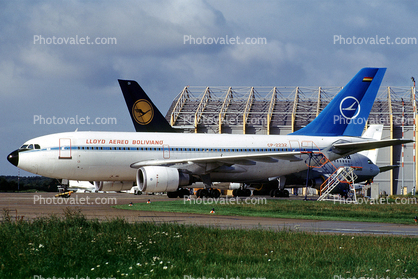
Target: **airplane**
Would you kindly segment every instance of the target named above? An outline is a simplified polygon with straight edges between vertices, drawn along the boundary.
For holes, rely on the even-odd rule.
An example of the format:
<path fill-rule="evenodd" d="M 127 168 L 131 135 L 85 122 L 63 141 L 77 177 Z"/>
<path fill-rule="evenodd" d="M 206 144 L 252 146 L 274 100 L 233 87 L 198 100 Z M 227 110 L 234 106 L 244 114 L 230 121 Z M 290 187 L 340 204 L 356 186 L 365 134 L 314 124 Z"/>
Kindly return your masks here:
<path fill-rule="evenodd" d="M 180 128 L 174 128 L 170 129 L 166 127 L 172 127 L 164 117 L 145 92 L 137 83 L 127 86 L 132 81 L 119 80 L 120 86 L 134 125 L 136 132 L 144 132 L 146 128 L 153 131 L 163 132 L 164 130 L 174 132 L 180 131 L 185 132 Z M 322 184 L 335 169 L 346 166 L 354 167 L 354 172 L 357 177 L 355 183 L 363 182 L 368 183 L 377 175 L 381 172 L 391 169 L 391 167 L 383 167 L 379 168 L 376 164 L 377 156 L 377 149 L 370 151 L 364 151 L 350 155 L 338 160 L 327 163 L 327 166 L 313 168 L 310 172 L 308 186 L 319 190 Z M 290 193 L 286 190 L 280 191 L 274 183 L 258 185 L 244 185 L 240 183 L 218 183 L 214 182 L 212 188 L 227 190 L 233 190 L 233 196 L 247 196 L 251 195 L 250 189 L 254 189 L 253 193 L 260 195 L 265 194 L 273 196 L 281 196 L 288 197 Z M 134 105 L 141 100 L 145 100 L 153 106 L 155 116 L 152 123 L 148 125 L 139 125 L 132 111 L 136 110 Z M 306 186 L 307 172 L 302 171 L 285 176 L 285 188 L 301 188 Z M 383 125 L 369 125 L 369 127 L 362 136 L 364 138 L 373 138 L 376 140 L 381 140 L 383 129 Z M 343 183 L 334 189 L 333 193 L 341 193 L 345 196 L 348 191 L 348 185 Z M 356 102 L 352 102 L 350 106 L 341 110 L 353 110 Z M 198 190 L 197 195 L 202 194 Z M 165 127 L 160 131 L 160 127 Z M 196 185 L 197 189 L 201 186 Z"/>
<path fill-rule="evenodd" d="M 286 175 L 308 169 L 308 163 L 313 156 L 323 156 L 332 161 L 360 151 L 411 142 L 411 140 L 401 140 L 397 139 L 381 140 L 360 137 L 384 75 L 386 68 L 362 68 L 313 121 L 303 128 L 289 135 L 245 135 L 223 134 L 190 134 L 151 132 L 72 132 L 52 134 L 28 140 L 18 149 L 10 153 L 7 158 L 10 163 L 26 171 L 49 177 L 73 180 L 88 180 L 133 186 L 135 181 L 141 192 L 166 192 L 169 197 L 183 196 L 190 191 L 186 188 L 196 182 L 202 182 L 210 193 L 213 182 L 258 183 L 276 182 L 281 187 L 279 180 Z M 143 125 L 152 122 L 153 117 L 143 118 L 139 117 L 138 124 Z M 352 106 L 346 100 L 353 100 L 357 109 L 343 112 L 342 108 Z M 136 81 L 126 81 L 126 86 L 135 86 Z M 138 106 L 147 108 L 146 102 Z"/>

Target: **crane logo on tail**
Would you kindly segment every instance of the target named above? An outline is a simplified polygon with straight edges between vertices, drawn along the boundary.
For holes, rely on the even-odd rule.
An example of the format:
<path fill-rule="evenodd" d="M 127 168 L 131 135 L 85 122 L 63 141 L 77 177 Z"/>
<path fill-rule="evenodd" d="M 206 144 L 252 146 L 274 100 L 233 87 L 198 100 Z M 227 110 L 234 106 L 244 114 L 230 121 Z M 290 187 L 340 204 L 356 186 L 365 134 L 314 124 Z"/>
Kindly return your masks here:
<path fill-rule="evenodd" d="M 135 102 L 132 108 L 132 114 L 134 117 L 135 121 L 141 125 L 145 125 L 149 124 L 152 120 L 154 116 L 154 111 L 152 106 L 150 102 L 144 99 L 140 99 Z"/>
<path fill-rule="evenodd" d="M 360 111 L 360 104 L 358 100 L 354 97 L 350 96 L 346 96 L 340 103 L 340 109 L 341 115 L 347 119 L 354 119 L 359 115 Z"/>

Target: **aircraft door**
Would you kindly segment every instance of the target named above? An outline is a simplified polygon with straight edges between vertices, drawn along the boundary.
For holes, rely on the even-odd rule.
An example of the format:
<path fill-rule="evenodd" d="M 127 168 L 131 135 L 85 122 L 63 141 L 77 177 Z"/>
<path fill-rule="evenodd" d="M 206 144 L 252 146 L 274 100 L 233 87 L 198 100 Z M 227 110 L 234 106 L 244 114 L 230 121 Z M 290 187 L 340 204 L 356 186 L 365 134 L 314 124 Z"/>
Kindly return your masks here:
<path fill-rule="evenodd" d="M 169 159 L 170 157 L 170 149 L 169 145 L 165 144 L 163 146 L 163 158 L 165 159 Z"/>
<path fill-rule="evenodd" d="M 307 151 L 312 150 L 313 152 L 317 152 L 320 151 L 320 150 L 316 144 L 312 141 L 306 141 L 306 140 L 301 142 L 301 147 L 303 151 Z"/>
<path fill-rule="evenodd" d="M 71 148 L 71 139 L 67 138 L 62 138 L 60 139 L 59 140 L 59 159 L 72 159 Z"/>

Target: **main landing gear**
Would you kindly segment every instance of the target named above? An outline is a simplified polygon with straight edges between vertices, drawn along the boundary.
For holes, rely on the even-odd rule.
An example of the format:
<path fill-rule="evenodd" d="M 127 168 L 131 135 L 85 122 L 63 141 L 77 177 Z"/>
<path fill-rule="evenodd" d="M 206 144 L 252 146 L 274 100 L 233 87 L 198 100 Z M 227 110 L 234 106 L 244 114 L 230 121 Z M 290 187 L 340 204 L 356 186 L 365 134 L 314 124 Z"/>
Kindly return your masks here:
<path fill-rule="evenodd" d="M 249 189 L 234 189 L 233 192 L 233 196 L 236 197 L 238 196 L 247 197 L 251 196 L 251 190 Z"/>
<path fill-rule="evenodd" d="M 215 198 L 219 198 L 221 194 L 219 190 L 217 189 L 210 188 L 208 189 L 201 189 L 197 190 L 196 195 L 196 196 L 201 198 L 206 197 Z"/>
<path fill-rule="evenodd" d="M 270 191 L 270 196 L 273 197 L 289 197 L 289 191 L 287 190 L 274 189 Z"/>
<path fill-rule="evenodd" d="M 189 190 L 188 189 L 184 189 L 180 188 L 176 191 L 172 192 L 167 192 L 167 197 L 170 198 L 175 198 L 179 197 L 180 198 L 184 198 L 185 196 L 189 196 L 190 194 Z"/>

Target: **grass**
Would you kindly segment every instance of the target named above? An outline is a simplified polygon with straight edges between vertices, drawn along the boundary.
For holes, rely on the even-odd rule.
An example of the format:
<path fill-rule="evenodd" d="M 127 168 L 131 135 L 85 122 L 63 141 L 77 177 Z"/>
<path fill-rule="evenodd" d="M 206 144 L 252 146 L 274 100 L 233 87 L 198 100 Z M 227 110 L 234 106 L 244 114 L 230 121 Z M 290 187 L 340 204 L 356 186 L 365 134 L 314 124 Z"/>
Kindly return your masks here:
<path fill-rule="evenodd" d="M 114 206 L 115 208 L 146 211 L 178 212 L 189 213 L 209 214 L 212 208 L 215 208 L 216 214 L 223 215 L 248 216 L 282 218 L 347 221 L 378 222 L 405 224 L 415 224 L 414 217 L 418 215 L 418 206 L 415 200 L 410 200 L 409 204 L 403 204 L 408 200 L 387 199 L 378 203 L 372 204 L 368 203 L 356 204 L 344 204 L 329 202 L 323 202 L 296 200 L 280 199 L 270 199 L 266 200 L 262 203 L 245 203 L 242 199 L 239 205 L 237 201 L 227 203 L 225 199 L 216 200 L 212 199 L 193 199 L 189 201 L 181 199 L 166 201 L 153 202 L 149 204 L 145 203 L 137 203 L 132 206 L 126 205 L 120 205 Z"/>
<path fill-rule="evenodd" d="M 412 277 L 418 274 L 417 260 L 417 238 L 330 235 L 310 234 L 301 232 L 258 230 L 227 230 L 172 224 L 128 223 L 122 219 L 117 219 L 100 222 L 96 220 L 88 220 L 78 211 L 66 210 L 64 218 L 53 217 L 29 222 L 23 221 L 15 222 L 7 218 L 6 210 L 0 228 L 0 278 L 41 278 L 33 276 L 51 277 L 128 278 L 178 278 L 217 277 L 298 278 L 334 278 L 335 274 L 344 277 Z"/>

